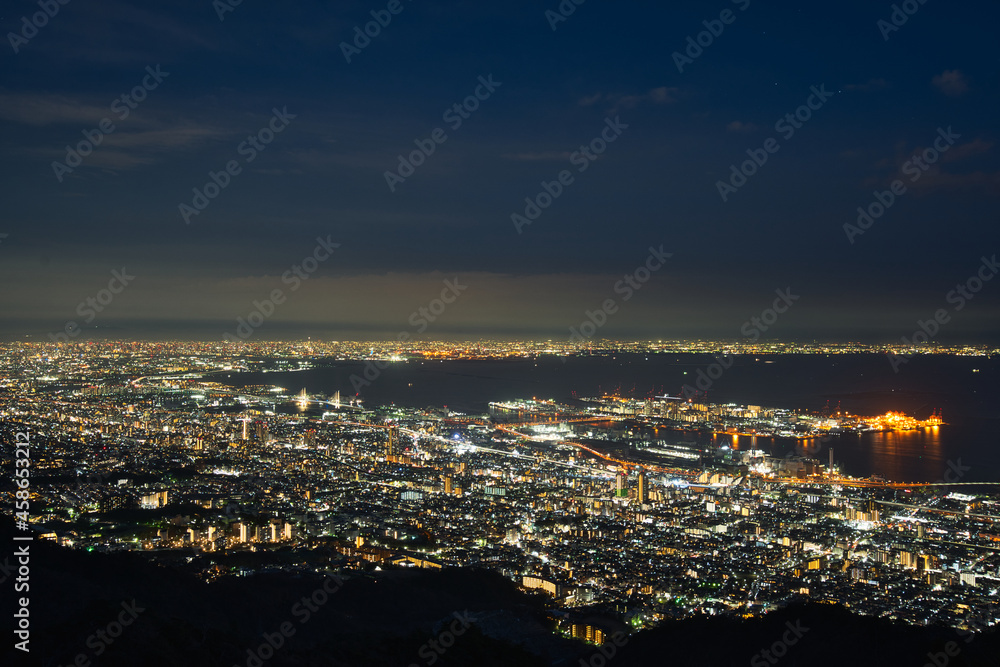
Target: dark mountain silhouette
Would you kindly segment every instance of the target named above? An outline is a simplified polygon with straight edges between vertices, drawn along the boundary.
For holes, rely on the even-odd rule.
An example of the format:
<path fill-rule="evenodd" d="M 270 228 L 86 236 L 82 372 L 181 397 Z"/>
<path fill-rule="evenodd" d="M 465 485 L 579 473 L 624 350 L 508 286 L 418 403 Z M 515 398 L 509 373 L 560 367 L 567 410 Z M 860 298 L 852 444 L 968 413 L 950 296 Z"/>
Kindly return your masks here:
<path fill-rule="evenodd" d="M 757 620 L 702 618 L 671 622 L 604 647 L 604 655 L 596 648 L 552 634 L 544 597 L 527 595 L 498 573 L 474 569 L 378 571 L 327 583 L 327 596 L 318 577 L 281 574 L 229 577 L 208 583 L 179 569 L 150 563 L 135 553 L 99 554 L 59 547 L 50 541 L 31 542 L 30 592 L 13 594 L 13 572 L 4 583 L 4 616 L 10 624 L 16 597 L 29 596 L 31 617 L 30 655 L 12 649 L 10 640 L 0 653 L 0 665 L 193 667 L 268 666 L 278 667 L 435 666 L 654 665 L 769 665 L 759 652 L 780 640 L 790 624 L 809 629 L 774 665 L 933 665 L 927 655 L 939 653 L 954 667 L 1000 665 L 1000 639 L 995 632 L 975 636 L 973 641 L 949 628 L 920 628 L 855 615 L 833 606 L 812 604 L 788 608 Z M 5 519 L 0 527 L 0 543 L 12 545 L 13 524 Z M 100 633 L 116 633 L 119 618 L 130 622 L 115 639 Z M 944 653 L 949 640 L 961 651 L 955 658 Z M 265 634 L 280 648 L 269 652 Z M 268 659 L 256 662 L 254 652 Z M 301 601 L 312 600 L 312 610 Z"/>

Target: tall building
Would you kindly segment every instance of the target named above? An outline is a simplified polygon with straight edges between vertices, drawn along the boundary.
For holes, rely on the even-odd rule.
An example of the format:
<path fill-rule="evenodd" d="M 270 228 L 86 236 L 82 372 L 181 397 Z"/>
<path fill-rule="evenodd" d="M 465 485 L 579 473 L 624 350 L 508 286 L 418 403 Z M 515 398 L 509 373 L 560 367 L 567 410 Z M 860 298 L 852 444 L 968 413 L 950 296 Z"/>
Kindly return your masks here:
<path fill-rule="evenodd" d="M 639 502 L 644 504 L 648 502 L 648 483 L 644 471 L 640 471 L 638 477 L 638 493 L 637 497 Z"/>
<path fill-rule="evenodd" d="M 626 486 L 626 478 L 623 472 L 619 472 L 616 478 L 616 488 L 615 495 L 618 497 L 626 497 L 628 494 Z"/>
<path fill-rule="evenodd" d="M 393 426 L 388 429 L 388 439 L 386 447 L 386 453 L 387 457 L 399 456 L 402 452 L 402 447 L 399 438 L 399 432 L 398 427 Z"/>
<path fill-rule="evenodd" d="M 113 492 L 101 497 L 99 501 L 99 508 L 101 512 L 106 512 L 118 509 L 127 509 L 131 507 L 132 503 L 132 498 L 129 494 L 123 493 L 115 493 Z"/>
<path fill-rule="evenodd" d="M 258 439 L 262 444 L 266 444 L 269 439 L 269 433 L 267 425 L 264 421 L 259 421 L 255 423 L 255 433 Z"/>

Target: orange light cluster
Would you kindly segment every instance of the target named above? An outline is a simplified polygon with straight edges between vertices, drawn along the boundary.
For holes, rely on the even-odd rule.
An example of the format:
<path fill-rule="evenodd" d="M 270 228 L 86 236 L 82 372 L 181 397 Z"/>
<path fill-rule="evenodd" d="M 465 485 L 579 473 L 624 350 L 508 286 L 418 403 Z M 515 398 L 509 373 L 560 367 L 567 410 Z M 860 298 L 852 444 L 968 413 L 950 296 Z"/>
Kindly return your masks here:
<path fill-rule="evenodd" d="M 940 425 L 944 423 L 940 416 L 935 414 L 926 420 L 919 420 L 899 412 L 890 411 L 883 415 L 869 418 L 864 418 L 863 422 L 876 429 L 887 430 L 908 430 Z"/>

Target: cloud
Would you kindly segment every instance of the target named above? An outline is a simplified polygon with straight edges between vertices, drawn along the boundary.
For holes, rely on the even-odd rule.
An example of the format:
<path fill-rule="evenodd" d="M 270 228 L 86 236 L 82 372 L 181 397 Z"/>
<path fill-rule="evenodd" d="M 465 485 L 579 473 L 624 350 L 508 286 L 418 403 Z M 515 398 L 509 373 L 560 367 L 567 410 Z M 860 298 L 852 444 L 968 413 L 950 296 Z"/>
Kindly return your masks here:
<path fill-rule="evenodd" d="M 73 21 L 59 21 L 60 30 L 67 38 L 53 48 L 68 62 L 74 60 L 105 65 L 155 64 L 162 53 L 149 36 L 156 36 L 168 40 L 174 53 L 187 52 L 222 51 L 225 47 L 225 40 L 219 38 L 211 21 L 192 22 L 175 18 L 163 12 L 157 7 L 151 9 L 141 4 L 115 0 L 106 0 L 92 4 L 89 11 L 78 14 Z"/>
<path fill-rule="evenodd" d="M 927 170 L 920 172 L 920 177 L 914 181 L 909 175 L 902 179 L 908 190 L 918 194 L 927 194 L 935 192 L 974 192 L 994 196 L 1000 193 L 1000 173 L 981 170 L 959 172 L 954 165 L 945 170 L 944 163 L 954 164 L 979 155 L 987 154 L 993 147 L 993 143 L 977 138 L 963 144 L 956 144 L 947 151 L 940 154 L 940 160 L 931 164 Z M 896 153 L 893 159 L 880 161 L 876 166 L 877 171 L 886 171 L 894 175 L 889 178 L 898 178 L 904 164 L 911 160 L 923 151 L 923 147 L 899 143 L 896 147 Z M 866 180 L 866 185 L 871 187 L 886 183 L 886 173 L 873 175 Z"/>
<path fill-rule="evenodd" d="M 43 126 L 55 124 L 97 124 L 102 118 L 110 115 L 110 108 L 83 103 L 79 100 L 57 95 L 41 94 L 0 94 L 0 119 L 35 126 Z"/>
<path fill-rule="evenodd" d="M 610 105 L 609 113 L 616 113 L 624 109 L 632 109 L 644 102 L 649 102 L 656 105 L 671 104 L 677 101 L 680 88 L 663 86 L 661 87 L 653 88 L 642 94 L 633 94 L 629 95 L 597 93 L 580 99 L 577 104 L 586 107 L 592 106 L 602 101 Z"/>
<path fill-rule="evenodd" d="M 662 104 L 669 104 L 676 101 L 679 89 L 675 87 L 659 87 L 650 90 L 648 94 L 649 98 L 655 103 Z"/>
<path fill-rule="evenodd" d="M 228 135 L 230 132 L 217 130 L 211 127 L 194 124 L 189 124 L 147 131 L 133 132 L 119 131 L 106 136 L 107 147 L 124 150 L 139 149 L 146 150 L 150 149 L 169 150 L 181 148 L 209 139 Z"/>
<path fill-rule="evenodd" d="M 190 124 L 183 126 L 138 132 L 119 131 L 106 135 L 101 145 L 83 162 L 83 166 L 117 169 L 122 169 L 158 163 L 165 153 L 204 145 L 210 140 L 229 134 L 207 126 Z"/>
<path fill-rule="evenodd" d="M 938 90 L 946 95 L 953 96 L 958 96 L 967 92 L 969 88 L 967 79 L 961 71 L 957 70 L 946 70 L 941 74 L 933 77 L 932 83 Z"/>
<path fill-rule="evenodd" d="M 994 143 L 983 140 L 979 137 L 969 142 L 956 145 L 942 155 L 942 162 L 957 162 L 979 155 L 987 153 L 992 149 Z"/>
<path fill-rule="evenodd" d="M 927 192 L 936 190 L 953 191 L 972 191 L 995 196 L 1000 193 L 1000 172 L 991 173 L 982 171 L 958 174 L 948 173 L 935 166 L 923 174 L 918 181 L 907 185 L 915 191 Z"/>
<path fill-rule="evenodd" d="M 741 121 L 732 121 L 726 125 L 726 130 L 734 132 L 750 132 L 756 130 L 757 126 L 751 123 L 745 123 Z"/>
<path fill-rule="evenodd" d="M 36 127 L 57 127 L 49 132 L 53 140 L 45 145 L 27 145 L 11 150 L 38 159 L 63 161 L 66 151 L 64 146 L 81 141 L 83 131 L 96 131 L 103 118 L 114 124 L 112 133 L 103 134 L 98 146 L 83 162 L 81 166 L 121 169 L 157 163 L 162 153 L 203 145 L 210 140 L 231 135 L 232 131 L 224 131 L 210 124 L 185 119 L 172 112 L 143 109 L 141 113 L 130 114 L 125 120 L 111 110 L 110 103 L 102 106 L 91 100 L 51 94 L 0 94 L 0 120 Z"/>

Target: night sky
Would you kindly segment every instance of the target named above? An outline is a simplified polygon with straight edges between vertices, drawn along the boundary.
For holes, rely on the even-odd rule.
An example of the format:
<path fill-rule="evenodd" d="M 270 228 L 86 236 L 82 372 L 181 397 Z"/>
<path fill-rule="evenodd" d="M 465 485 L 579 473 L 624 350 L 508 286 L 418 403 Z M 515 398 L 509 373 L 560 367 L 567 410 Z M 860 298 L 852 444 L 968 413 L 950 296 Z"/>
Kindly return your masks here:
<path fill-rule="evenodd" d="M 0 217 L 0 332 L 6 339 L 45 340 L 73 320 L 84 329 L 76 340 L 106 336 L 219 340 L 277 288 L 284 298 L 252 339 L 397 337 L 524 337 L 563 339 L 608 298 L 617 306 L 596 337 L 672 338 L 686 336 L 741 338 L 743 324 L 772 305 L 780 288 L 800 297 L 763 335 L 776 338 L 898 340 L 941 308 L 950 316 L 937 337 L 941 342 L 988 341 L 1000 330 L 1000 280 L 988 282 L 959 311 L 947 295 L 1000 250 L 1000 161 L 998 153 L 998 4 L 910 0 L 895 18 L 891 2 L 791 3 L 750 0 L 686 3 L 585 1 L 543 2 L 262 2 L 258 0 L 153 3 L 71 0 L 36 30 L 21 21 L 41 11 L 35 2 L 13 0 L 4 5 L 0 104 L 3 208 Z M 615 285 L 660 247 L 672 256 L 627 301 Z M 456 278 L 466 289 L 421 332 L 410 317 Z M 905 191 L 864 231 L 844 230 L 898 178 Z M 562 171 L 568 185 L 530 224 L 515 224 L 546 181 L 554 192 Z M 281 277 L 316 249 L 318 237 L 340 245 L 299 282 Z M 98 311 L 87 306 L 122 268 L 134 279 Z M 387 177 L 418 145 L 435 147 L 405 179 Z M 737 188 L 719 188 L 752 154 L 768 158 Z M 229 183 L 191 215 L 211 173 Z M 936 142 L 944 149 L 924 171 L 909 161 Z M 88 134 L 101 140 L 87 156 L 67 156 Z M 809 120 L 775 124 L 796 111 Z M 354 40 L 367 23 L 375 36 Z"/>

